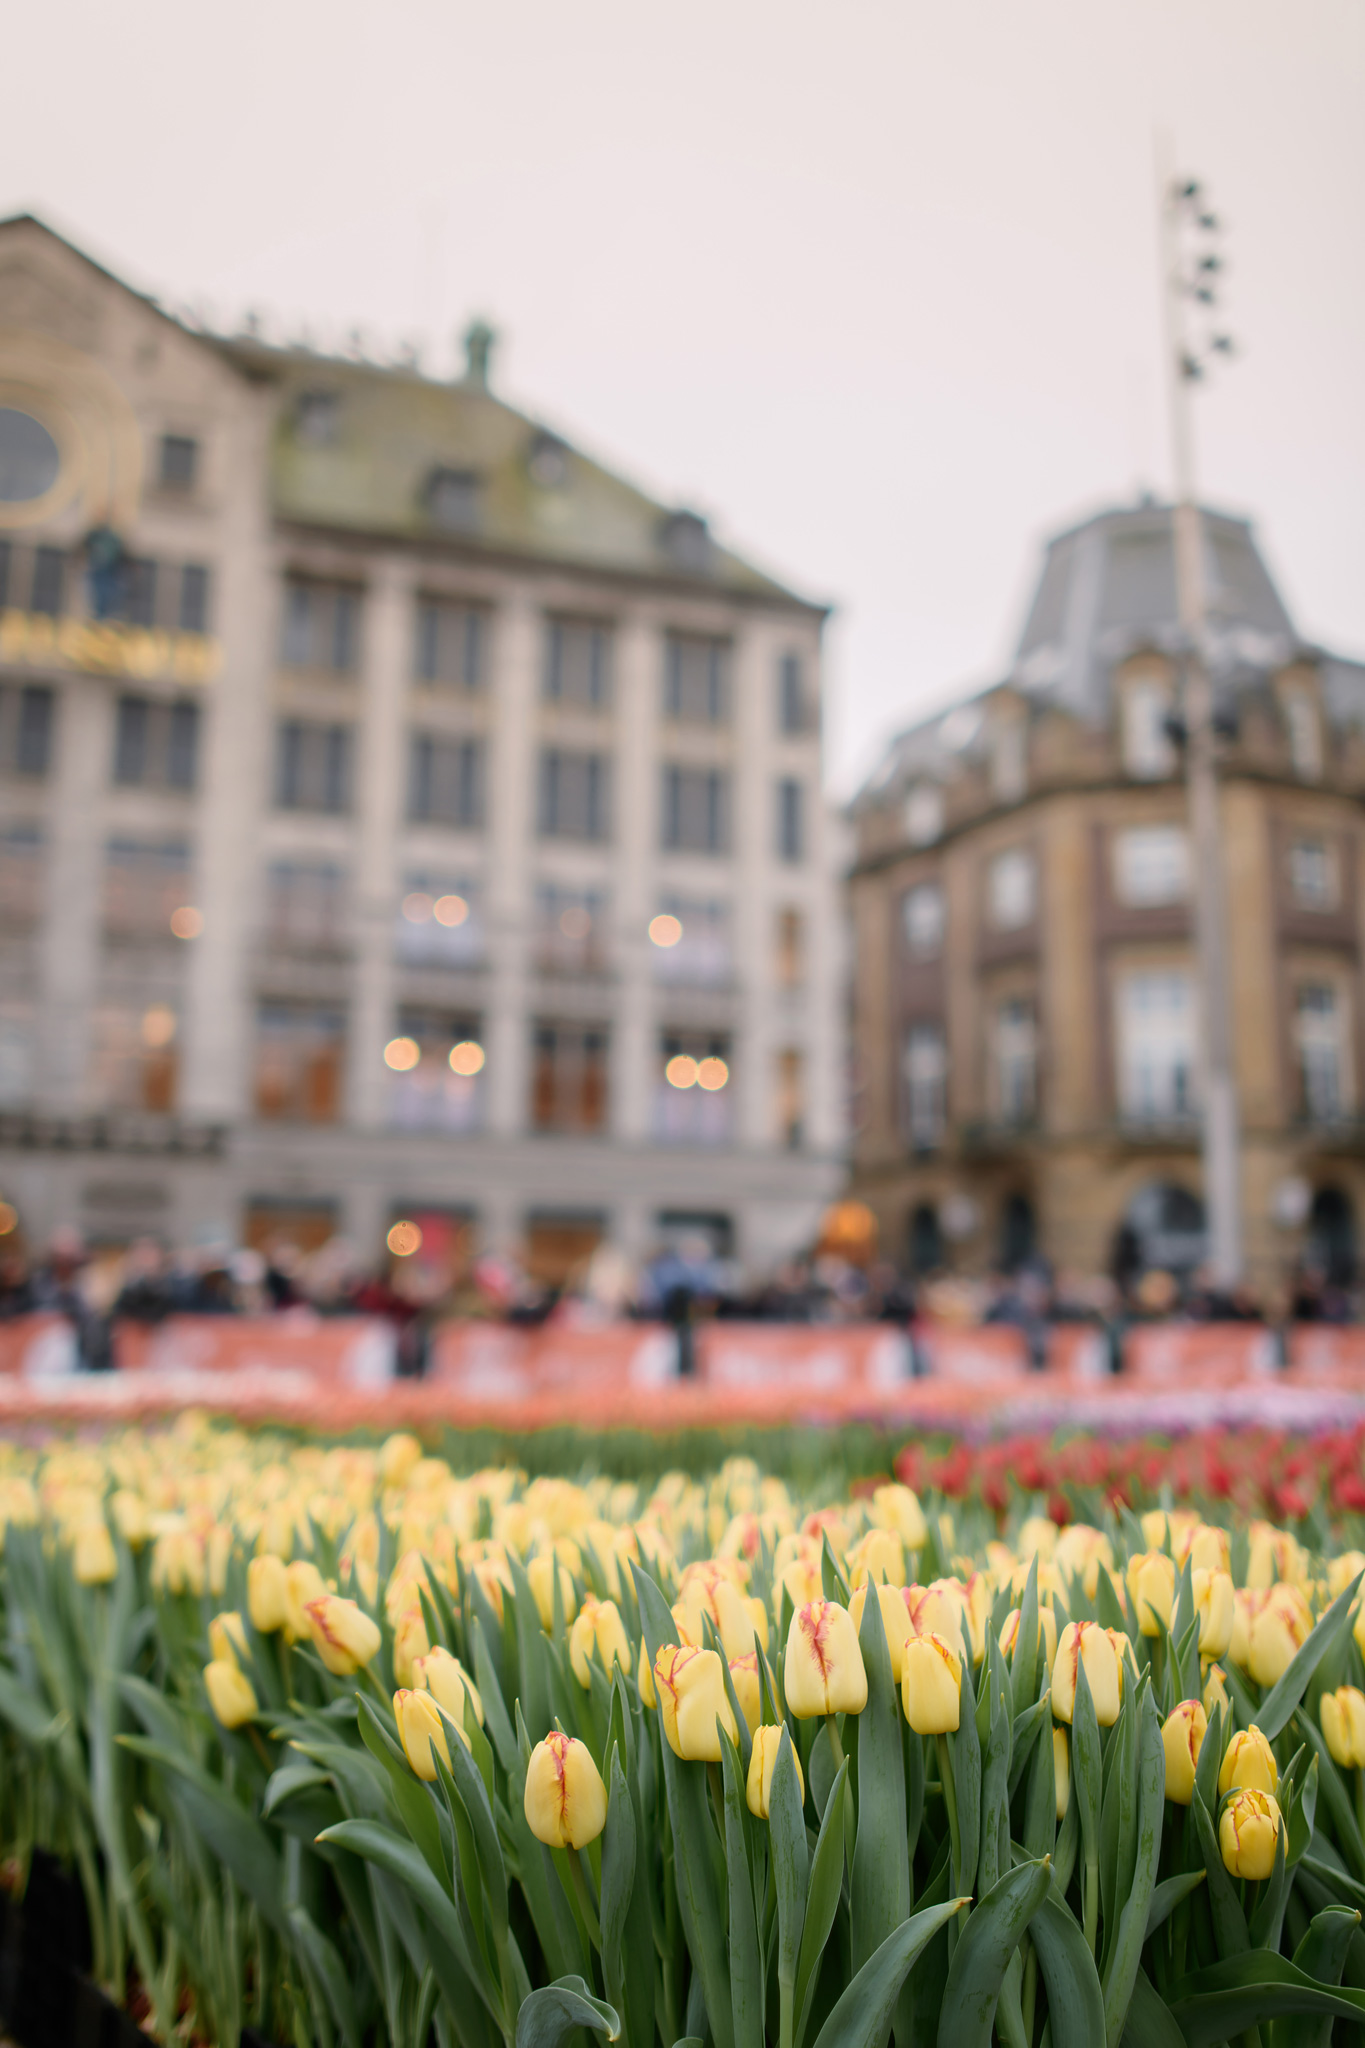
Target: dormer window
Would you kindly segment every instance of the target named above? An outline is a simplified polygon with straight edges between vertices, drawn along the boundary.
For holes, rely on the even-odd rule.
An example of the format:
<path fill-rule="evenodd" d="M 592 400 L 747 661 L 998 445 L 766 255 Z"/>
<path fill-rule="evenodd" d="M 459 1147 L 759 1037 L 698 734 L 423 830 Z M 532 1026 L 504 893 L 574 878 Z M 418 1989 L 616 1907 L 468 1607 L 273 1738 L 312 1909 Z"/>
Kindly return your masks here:
<path fill-rule="evenodd" d="M 479 479 L 476 473 L 466 470 L 442 467 L 434 470 L 429 477 L 425 493 L 426 509 L 433 523 L 446 531 L 466 532 L 477 527 L 479 506 Z"/>
<path fill-rule="evenodd" d="M 1323 760 L 1321 724 L 1317 705 L 1310 689 L 1301 685 L 1284 689 L 1281 700 L 1287 729 L 1291 763 L 1294 774 L 1305 780 L 1319 780 L 1323 774 Z"/>
<path fill-rule="evenodd" d="M 931 844 L 942 835 L 944 820 L 944 800 L 941 786 L 931 782 L 919 782 L 912 785 L 905 799 L 904 818 L 906 835 L 912 845 L 921 846 Z"/>
<path fill-rule="evenodd" d="M 696 513 L 684 510 L 671 515 L 662 522 L 659 536 L 661 548 L 674 566 L 691 574 L 706 574 L 712 566 L 712 541 L 706 520 Z"/>
<path fill-rule="evenodd" d="M 991 728 L 989 756 L 991 792 L 996 801 L 1003 804 L 1012 804 L 1023 800 L 1027 786 L 1027 733 L 1024 718 L 1017 713 L 1006 713 L 996 718 Z"/>
<path fill-rule="evenodd" d="M 551 490 L 562 489 L 569 479 L 569 449 L 557 437 L 542 430 L 533 437 L 527 456 L 527 470 L 533 483 L 542 489 Z"/>
<path fill-rule="evenodd" d="M 313 446 L 331 446 L 338 439 L 340 414 L 340 398 L 335 392 L 315 390 L 302 392 L 296 401 L 294 415 L 294 434 L 301 443 Z"/>
<path fill-rule="evenodd" d="M 1166 725 L 1172 709 L 1171 691 L 1167 682 L 1154 674 L 1132 678 L 1124 688 L 1122 700 L 1122 746 L 1124 767 L 1129 775 L 1141 780 L 1160 780 L 1172 775 L 1175 765 L 1175 750 Z"/>
<path fill-rule="evenodd" d="M 193 491 L 197 480 L 199 445 L 196 439 L 186 435 L 166 434 L 161 439 L 159 455 L 159 480 L 163 489 L 185 493 Z"/>

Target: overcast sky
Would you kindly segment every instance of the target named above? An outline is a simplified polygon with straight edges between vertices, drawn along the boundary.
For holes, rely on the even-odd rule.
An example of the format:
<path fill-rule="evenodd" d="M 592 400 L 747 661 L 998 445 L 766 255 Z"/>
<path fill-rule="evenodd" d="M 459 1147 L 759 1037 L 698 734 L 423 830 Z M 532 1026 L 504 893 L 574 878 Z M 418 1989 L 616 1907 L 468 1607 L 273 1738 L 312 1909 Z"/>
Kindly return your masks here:
<path fill-rule="evenodd" d="M 644 0 L 244 1 L 208 9 L 163 0 L 28 6 L 6 22 L 0 209 L 35 208 L 137 284 L 230 323 L 255 306 L 279 332 L 335 342 L 358 325 L 378 353 L 415 334 L 443 374 L 455 361 L 454 335 L 476 311 L 499 327 L 498 388 L 663 496 L 707 511 L 724 538 L 838 609 L 830 637 L 832 782 L 846 791 L 889 731 L 1002 670 L 1017 632 L 1043 536 L 1100 504 L 1168 486 L 1154 220 L 1153 131 L 1168 127 L 1230 225 L 1229 320 L 1244 353 L 1199 400 L 1200 471 L 1208 499 L 1252 514 L 1301 632 L 1365 655 L 1365 10 L 1358 0 L 781 0 L 697 0 L 670 10 Z"/>

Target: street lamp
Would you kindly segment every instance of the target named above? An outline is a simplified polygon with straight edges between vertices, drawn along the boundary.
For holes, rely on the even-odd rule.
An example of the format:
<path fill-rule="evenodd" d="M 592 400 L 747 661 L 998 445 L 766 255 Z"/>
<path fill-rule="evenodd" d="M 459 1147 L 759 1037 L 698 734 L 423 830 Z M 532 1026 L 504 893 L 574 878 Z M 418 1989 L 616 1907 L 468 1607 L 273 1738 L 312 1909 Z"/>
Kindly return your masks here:
<path fill-rule="evenodd" d="M 1167 366 L 1174 480 L 1173 528 L 1181 658 L 1186 777 L 1193 860 L 1193 901 L 1204 1041 L 1202 1148 L 1209 1267 L 1214 1284 L 1227 1289 L 1241 1280 L 1242 1256 L 1239 1173 L 1239 1127 L 1228 967 L 1226 900 L 1220 825 L 1216 742 L 1207 644 L 1205 538 L 1195 490 L 1191 396 L 1216 359 L 1232 354 L 1231 338 L 1214 326 L 1224 262 L 1217 245 L 1221 227 L 1198 180 L 1173 176 L 1162 166 L 1160 200 Z"/>

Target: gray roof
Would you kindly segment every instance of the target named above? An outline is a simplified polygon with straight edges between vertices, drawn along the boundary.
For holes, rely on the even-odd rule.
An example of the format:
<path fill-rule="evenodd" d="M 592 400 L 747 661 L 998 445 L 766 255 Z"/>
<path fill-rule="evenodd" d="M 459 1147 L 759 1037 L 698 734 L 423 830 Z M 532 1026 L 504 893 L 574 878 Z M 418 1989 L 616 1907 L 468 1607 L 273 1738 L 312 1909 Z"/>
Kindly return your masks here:
<path fill-rule="evenodd" d="M 1109 677 L 1116 663 L 1144 648 L 1173 652 L 1181 643 L 1176 594 L 1171 507 L 1148 501 L 1131 508 L 1105 511 L 1049 541 L 1043 570 L 1016 653 L 1012 677 L 1021 687 L 1056 701 L 1082 716 L 1094 719 L 1108 715 Z M 1295 629 L 1258 550 L 1251 525 L 1243 519 L 1207 509 L 1203 513 L 1209 657 L 1216 674 L 1227 677 L 1240 670 L 1264 671 L 1287 661 L 1300 647 Z"/>

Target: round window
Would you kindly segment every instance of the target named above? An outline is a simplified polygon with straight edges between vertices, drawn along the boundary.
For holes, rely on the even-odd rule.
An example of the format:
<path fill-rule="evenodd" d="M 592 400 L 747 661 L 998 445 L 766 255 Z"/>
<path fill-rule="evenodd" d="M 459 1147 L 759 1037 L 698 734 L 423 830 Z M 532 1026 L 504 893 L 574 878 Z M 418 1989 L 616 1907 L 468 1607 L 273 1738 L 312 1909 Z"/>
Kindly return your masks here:
<path fill-rule="evenodd" d="M 56 482 L 60 466 L 60 455 L 57 443 L 46 427 L 32 415 L 14 408 L 0 406 L 0 504 L 21 504 L 43 498 Z"/>

